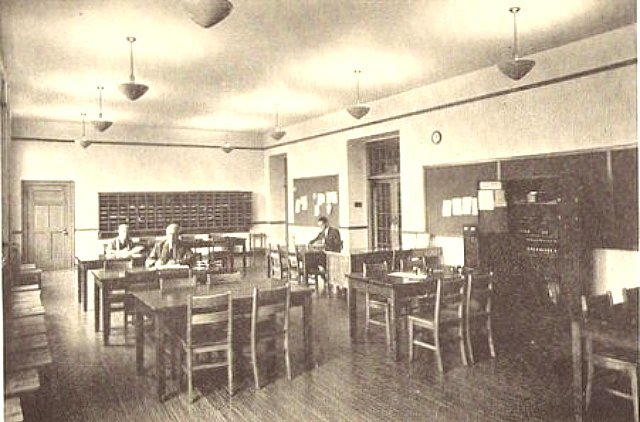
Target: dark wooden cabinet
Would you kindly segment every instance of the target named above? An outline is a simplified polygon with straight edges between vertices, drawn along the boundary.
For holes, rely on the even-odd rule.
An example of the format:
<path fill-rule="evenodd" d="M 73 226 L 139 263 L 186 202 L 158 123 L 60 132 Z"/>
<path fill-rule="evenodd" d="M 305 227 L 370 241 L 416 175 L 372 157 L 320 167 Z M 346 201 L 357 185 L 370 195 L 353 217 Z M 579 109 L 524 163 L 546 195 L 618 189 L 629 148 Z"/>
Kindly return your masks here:
<path fill-rule="evenodd" d="M 167 225 L 171 223 L 179 223 L 183 233 L 224 233 L 249 231 L 252 219 L 252 193 L 243 191 L 193 191 L 189 192 L 153 192 L 99 193 L 99 238 L 112 237 L 116 235 L 118 225 L 125 223 L 130 225 L 131 232 L 134 236 L 155 235 L 163 234 Z"/>

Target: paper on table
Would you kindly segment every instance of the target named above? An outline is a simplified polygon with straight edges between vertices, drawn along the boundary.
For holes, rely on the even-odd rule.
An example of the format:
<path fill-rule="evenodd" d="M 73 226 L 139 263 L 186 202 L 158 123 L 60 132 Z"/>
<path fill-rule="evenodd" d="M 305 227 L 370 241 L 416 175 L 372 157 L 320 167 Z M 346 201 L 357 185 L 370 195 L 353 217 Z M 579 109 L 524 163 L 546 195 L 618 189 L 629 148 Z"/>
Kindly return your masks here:
<path fill-rule="evenodd" d="M 478 198 L 476 197 L 472 197 L 472 204 L 471 215 L 476 216 L 478 215 Z"/>
<path fill-rule="evenodd" d="M 478 210 L 494 210 L 494 190 L 478 190 Z"/>
<path fill-rule="evenodd" d="M 442 205 L 442 216 L 445 217 L 451 217 L 452 213 L 452 205 L 451 200 L 443 200 Z"/>
<path fill-rule="evenodd" d="M 503 190 L 495 190 L 494 193 L 494 206 L 497 207 L 506 207 L 507 205 L 505 195 L 505 191 Z"/>
<path fill-rule="evenodd" d="M 468 196 L 466 196 L 462 198 L 462 215 L 471 215 L 472 213 L 472 197 Z"/>
<path fill-rule="evenodd" d="M 326 202 L 332 204 L 338 204 L 338 196 L 336 191 L 329 191 L 327 192 L 326 193 Z"/>
<path fill-rule="evenodd" d="M 458 216 L 462 215 L 462 198 L 458 197 L 454 198 L 452 198 L 452 215 L 454 216 Z"/>
<path fill-rule="evenodd" d="M 301 209 L 303 211 L 307 211 L 308 209 L 308 199 L 307 195 L 304 195 L 300 197 Z"/>

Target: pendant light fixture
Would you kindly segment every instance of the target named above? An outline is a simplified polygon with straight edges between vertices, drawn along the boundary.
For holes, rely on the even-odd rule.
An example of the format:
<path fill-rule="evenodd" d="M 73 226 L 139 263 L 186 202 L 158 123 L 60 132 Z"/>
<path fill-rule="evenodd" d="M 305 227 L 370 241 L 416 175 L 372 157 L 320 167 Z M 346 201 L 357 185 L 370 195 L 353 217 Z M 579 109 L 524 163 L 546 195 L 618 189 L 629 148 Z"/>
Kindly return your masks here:
<path fill-rule="evenodd" d="M 227 154 L 233 151 L 234 148 L 231 145 L 228 141 L 226 142 L 225 142 L 221 148 L 223 152 L 227 153 Z"/>
<path fill-rule="evenodd" d="M 119 88 L 129 100 L 134 101 L 136 100 L 146 93 L 149 87 L 147 85 L 141 84 L 135 82 L 134 69 L 133 47 L 133 43 L 137 40 L 135 37 L 130 36 L 126 38 L 130 45 L 130 81 L 119 85 Z"/>
<path fill-rule="evenodd" d="M 279 107 L 277 104 L 276 109 L 275 122 L 275 126 L 273 130 L 270 134 L 271 137 L 275 140 L 279 140 L 283 138 L 286 134 L 286 131 L 282 130 L 282 129 L 279 124 Z"/>
<path fill-rule="evenodd" d="M 85 125 L 85 121 L 86 113 L 81 113 L 82 121 L 81 126 L 82 130 L 80 138 L 75 139 L 75 143 L 80 146 L 84 149 L 88 148 L 91 144 L 91 142 L 86 138 Z"/>
<path fill-rule="evenodd" d="M 370 110 L 370 107 L 360 104 L 360 78 L 361 70 L 355 70 L 354 72 L 356 79 L 356 101 L 355 105 L 353 105 L 347 108 L 347 112 L 356 119 L 359 119 L 366 115 Z"/>
<path fill-rule="evenodd" d="M 512 7 L 508 10 L 513 14 L 513 29 L 514 27 L 513 36 L 514 40 L 513 59 L 498 64 L 498 67 L 503 74 L 514 80 L 518 80 L 525 76 L 535 65 L 535 61 L 528 59 L 522 59 L 518 57 L 518 44 L 517 31 L 516 14 L 520 11 L 520 7 Z"/>
<path fill-rule="evenodd" d="M 99 94 L 99 114 L 97 120 L 92 120 L 91 122 L 94 127 L 97 131 L 102 132 L 106 131 L 113 123 L 112 121 L 104 120 L 102 112 L 102 91 L 105 89 L 102 85 L 97 87 Z"/>
<path fill-rule="evenodd" d="M 199 25 L 205 28 L 209 28 L 223 20 L 230 14 L 233 8 L 233 4 L 227 0 L 183 0 L 182 4 L 192 20 Z"/>

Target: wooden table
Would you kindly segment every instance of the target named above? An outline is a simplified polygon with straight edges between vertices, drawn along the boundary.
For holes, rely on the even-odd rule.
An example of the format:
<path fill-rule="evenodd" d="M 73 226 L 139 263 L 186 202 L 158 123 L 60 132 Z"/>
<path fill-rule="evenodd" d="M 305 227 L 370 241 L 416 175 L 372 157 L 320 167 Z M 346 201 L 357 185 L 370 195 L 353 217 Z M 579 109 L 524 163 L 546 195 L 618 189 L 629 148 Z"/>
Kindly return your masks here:
<path fill-rule="evenodd" d="M 135 323 L 136 335 L 136 368 L 138 376 L 143 374 L 144 352 L 144 315 L 150 315 L 154 320 L 156 356 L 157 392 L 159 400 L 163 400 L 165 394 L 164 331 L 165 322 L 172 318 L 186 318 L 187 304 L 190 296 L 194 294 L 216 294 L 230 291 L 233 299 L 234 316 L 241 317 L 250 314 L 253 288 L 271 288 L 283 285 L 283 281 L 265 280 L 252 281 L 244 280 L 240 282 L 214 285 L 201 285 L 194 288 L 183 288 L 162 292 L 158 290 L 143 291 L 131 293 L 135 301 L 136 315 Z M 307 287 L 291 285 L 291 306 L 302 306 L 304 354 L 307 368 L 311 368 L 313 363 L 312 348 L 312 290 Z"/>
<path fill-rule="evenodd" d="M 102 314 L 103 343 L 107 346 L 111 328 L 111 310 L 109 298 L 109 294 L 112 290 L 119 289 L 125 289 L 127 281 L 125 271 L 107 270 L 99 269 L 97 270 L 92 270 L 95 285 L 94 290 L 94 331 L 97 332 L 100 330 L 100 314 Z M 126 271 L 132 273 L 155 273 L 157 269 L 134 268 Z"/>
<path fill-rule="evenodd" d="M 229 261 L 230 268 L 227 268 L 232 271 L 234 270 L 234 262 L 233 258 L 235 255 L 235 247 L 240 246 L 242 247 L 242 252 L 243 268 L 247 268 L 247 253 L 246 242 L 245 238 L 226 236 L 220 238 L 206 239 L 182 240 L 182 244 L 190 248 L 208 248 L 210 257 L 215 256 L 215 247 L 229 248 L 228 252 L 232 258 Z M 223 256 L 223 262 L 225 257 Z"/>
<path fill-rule="evenodd" d="M 346 275 L 348 282 L 348 292 L 347 299 L 348 303 L 350 336 L 352 340 L 356 340 L 357 326 L 357 306 L 356 291 L 368 289 L 370 293 L 381 296 L 389 300 L 391 310 L 390 321 L 391 346 L 390 352 L 392 360 L 399 360 L 399 350 L 401 313 L 401 304 L 409 298 L 425 294 L 429 285 L 435 281 L 438 275 L 428 275 L 416 276 L 406 272 L 406 277 L 390 275 L 379 278 L 364 277 L 362 273 L 350 273 Z M 451 277 L 456 274 L 448 271 L 444 276 Z M 443 276 L 441 272 L 439 276 Z"/>
<path fill-rule="evenodd" d="M 129 258 L 118 257 L 102 254 L 95 256 L 75 256 L 78 267 L 77 277 L 78 291 L 78 303 L 82 303 L 82 308 L 86 313 L 88 306 L 88 298 L 87 279 L 88 271 L 103 268 L 105 260 L 128 260 L 133 258 L 135 264 L 143 265 L 144 257 L 140 254 L 136 254 Z"/>

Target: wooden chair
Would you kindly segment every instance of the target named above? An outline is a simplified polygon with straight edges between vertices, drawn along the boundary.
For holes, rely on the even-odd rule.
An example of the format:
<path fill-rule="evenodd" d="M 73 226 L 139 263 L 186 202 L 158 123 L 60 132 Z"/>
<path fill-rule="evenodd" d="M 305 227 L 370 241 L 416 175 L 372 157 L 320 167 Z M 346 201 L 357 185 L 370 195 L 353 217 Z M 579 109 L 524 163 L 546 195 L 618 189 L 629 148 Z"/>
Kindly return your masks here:
<path fill-rule="evenodd" d="M 326 284 L 327 280 L 325 269 L 321 268 L 321 266 L 313 266 L 309 267 L 304 256 L 308 249 L 308 245 L 295 245 L 298 264 L 298 268 L 300 275 L 301 281 L 306 284 L 310 283 L 309 282 L 309 278 L 311 278 L 315 288 L 315 292 L 319 294 L 319 278 L 322 277 Z M 307 278 L 305 281 L 305 273 Z"/>
<path fill-rule="evenodd" d="M 124 318 L 125 328 L 126 330 L 130 315 L 132 320 L 135 318 L 135 311 L 134 302 L 130 294 L 137 291 L 153 290 L 160 289 L 159 280 L 155 271 L 134 271 L 136 272 L 125 271 L 125 278 L 127 282 L 125 289 Z"/>
<path fill-rule="evenodd" d="M 463 365 L 467 366 L 463 329 L 463 316 L 465 289 L 465 279 L 458 276 L 450 278 L 437 278 L 436 285 L 435 300 L 433 306 L 429 309 L 419 313 L 408 315 L 409 355 L 409 360 L 412 361 L 414 357 L 414 347 L 419 346 L 435 352 L 437 364 L 439 372 L 444 372 L 442 358 L 442 335 L 454 328 L 455 332 L 449 339 L 458 341 Z M 425 339 L 416 339 L 416 328 L 431 333 L 434 342 L 429 342 Z"/>
<path fill-rule="evenodd" d="M 111 313 L 122 311 L 124 314 L 124 326 L 126 329 L 127 323 L 126 303 L 125 305 L 127 294 L 124 285 L 122 286 L 117 286 L 108 292 L 107 291 L 109 303 Z M 112 271 L 125 272 L 133 268 L 133 259 L 110 259 L 103 262 L 103 269 L 106 271 Z"/>
<path fill-rule="evenodd" d="M 369 283 L 367 283 L 367 287 L 365 291 L 365 334 L 368 333 L 370 325 L 384 326 L 386 331 L 386 339 L 387 345 L 389 348 L 391 344 L 390 325 L 390 304 L 387 298 L 369 292 Z M 386 261 L 382 263 L 363 263 L 363 276 L 372 278 L 383 277 L 388 273 L 388 267 Z M 384 320 L 379 320 L 372 317 L 384 314 Z"/>
<path fill-rule="evenodd" d="M 262 289 L 254 288 L 251 317 L 251 356 L 256 390 L 261 388 L 259 372 L 259 365 L 258 348 L 265 343 L 271 343 L 265 354 L 277 355 L 276 348 L 273 344 L 280 339 L 283 343 L 283 349 L 287 378 L 291 381 L 291 373 L 289 349 L 289 320 L 290 298 L 290 284 L 284 286 L 271 289 Z"/>
<path fill-rule="evenodd" d="M 162 268 L 157 270 L 157 274 L 158 278 L 161 278 L 166 280 L 176 278 L 186 278 L 192 276 L 192 272 L 190 268 L 186 266 L 182 267 L 176 268 Z"/>
<path fill-rule="evenodd" d="M 597 335 L 589 327 L 586 332 L 587 382 L 585 395 L 586 409 L 588 411 L 592 395 L 595 367 L 603 368 L 627 376 L 630 381 L 630 393 L 606 386 L 606 391 L 616 396 L 632 401 L 634 410 L 634 420 L 638 422 L 640 418 L 640 407 L 639 400 L 637 356 L 638 352 L 637 340 L 632 341 L 633 345 L 624 345 L 616 344 L 615 339 L 608 339 L 605 331 L 604 336 Z M 587 328 L 591 319 L 606 319 L 612 305 L 611 291 L 605 294 L 588 297 L 581 296 L 583 312 Z M 606 340 L 600 340 L 603 336 Z"/>
<path fill-rule="evenodd" d="M 406 257 L 399 260 L 399 270 L 402 272 L 409 272 L 413 271 L 418 270 L 422 273 L 427 273 L 427 267 L 425 261 L 423 257 L 418 257 L 412 256 L 410 257 Z"/>
<path fill-rule="evenodd" d="M 491 313 L 492 309 L 493 287 L 493 273 L 468 272 L 466 276 L 467 281 L 466 290 L 464 311 L 465 317 L 465 336 L 467 344 L 468 357 L 471 364 L 475 363 L 471 336 L 472 328 L 477 328 L 480 324 L 484 324 L 487 338 L 490 356 L 495 359 L 495 351 L 493 339 Z"/>
<path fill-rule="evenodd" d="M 640 287 L 636 287 L 632 288 L 622 288 L 623 296 L 623 301 L 629 306 L 633 307 L 637 309 L 638 307 L 640 296 Z"/>
<path fill-rule="evenodd" d="M 187 380 L 189 402 L 193 403 L 193 376 L 195 372 L 203 370 L 223 367 L 227 367 L 228 389 L 230 397 L 234 394 L 233 384 L 234 380 L 234 360 L 232 343 L 233 329 L 233 304 L 230 291 L 222 294 L 210 295 L 195 295 L 190 297 L 187 309 L 186 330 L 175 333 L 180 349 L 179 357 L 182 374 L 186 374 Z"/>
<path fill-rule="evenodd" d="M 288 256 L 289 252 L 286 246 L 278 245 L 278 250 L 280 262 L 280 267 L 282 272 L 281 277 L 282 280 L 289 280 L 289 267 Z"/>
<path fill-rule="evenodd" d="M 302 273 L 300 271 L 300 263 L 298 259 L 298 255 L 296 250 L 288 251 L 287 260 L 288 258 L 288 278 L 289 282 L 294 281 L 301 282 Z"/>
<path fill-rule="evenodd" d="M 268 258 L 269 260 L 269 278 L 284 279 L 285 274 L 282 267 L 282 262 L 280 256 L 279 245 L 270 245 Z"/>

